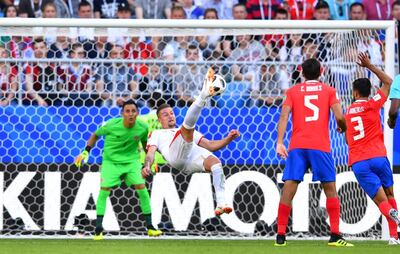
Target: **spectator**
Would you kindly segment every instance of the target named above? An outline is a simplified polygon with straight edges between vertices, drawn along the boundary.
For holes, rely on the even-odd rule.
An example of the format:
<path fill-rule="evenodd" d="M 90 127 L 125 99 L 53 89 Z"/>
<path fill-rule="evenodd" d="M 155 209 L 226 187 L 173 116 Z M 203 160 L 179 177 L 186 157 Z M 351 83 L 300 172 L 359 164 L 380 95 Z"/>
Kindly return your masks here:
<path fill-rule="evenodd" d="M 278 0 L 248 0 L 246 4 L 247 12 L 247 19 L 261 19 L 263 20 L 272 19 L 275 15 L 276 10 L 280 7 L 280 1 Z"/>
<path fill-rule="evenodd" d="M 95 37 L 95 41 L 85 41 L 83 44 L 84 48 L 87 53 L 87 57 L 90 59 L 106 59 L 109 57 L 109 53 L 113 47 L 112 43 L 111 43 L 107 41 L 108 37 L 104 36 L 98 36 L 100 37 Z"/>
<path fill-rule="evenodd" d="M 64 104 L 68 106 L 71 105 L 80 106 L 84 105 L 89 106 L 93 103 L 89 99 L 89 93 L 92 89 L 92 75 L 90 66 L 77 62 L 71 62 L 73 63 L 62 65 L 58 70 L 58 76 L 60 84 L 61 89 L 61 93 L 64 93 L 66 97 Z M 74 43 L 71 47 L 69 54 L 69 58 L 76 60 L 81 60 L 85 58 L 86 53 L 81 43 Z"/>
<path fill-rule="evenodd" d="M 138 19 L 169 19 L 171 16 L 171 1 L 167 0 L 137 0 L 135 1 L 136 5 L 135 11 L 137 20 Z"/>
<path fill-rule="evenodd" d="M 284 46 L 279 51 L 279 57 L 280 61 L 287 62 L 293 63 L 287 66 L 287 70 L 292 80 L 294 80 L 294 84 L 298 83 L 301 79 L 299 66 L 301 65 L 303 57 L 302 53 L 303 43 L 302 35 L 300 34 L 290 34 L 288 39 Z"/>
<path fill-rule="evenodd" d="M 389 20 L 393 19 L 392 15 L 391 6 L 393 4 L 394 0 L 363 0 L 363 4 L 365 8 L 365 10 L 366 16 L 368 20 Z"/>
<path fill-rule="evenodd" d="M 273 59 L 267 59 L 268 64 L 261 65 L 260 69 L 255 82 L 253 84 L 252 89 L 251 96 L 256 106 L 281 106 L 284 96 L 286 92 L 289 87 L 289 78 L 285 70 L 277 66 L 270 61 Z"/>
<path fill-rule="evenodd" d="M 45 3 L 49 1 L 33 0 L 20 0 L 19 3 L 18 8 L 20 13 L 27 13 L 29 18 L 37 18 L 42 16 L 42 8 Z"/>
<path fill-rule="evenodd" d="M 208 9 L 214 9 L 217 11 L 217 15 L 219 18 L 220 19 L 231 19 L 233 18 L 232 13 L 232 6 L 238 3 L 238 0 L 210 0 L 208 1 L 204 1 L 206 2 L 202 5 L 205 10 Z M 204 19 L 207 19 L 205 18 L 206 14 L 204 14 Z"/>
<path fill-rule="evenodd" d="M 313 11 L 316 0 L 283 0 L 282 5 L 283 8 L 287 10 L 290 14 L 290 19 L 295 20 L 309 20 L 313 18 Z"/>
<path fill-rule="evenodd" d="M 95 0 L 93 1 L 94 9 L 94 14 L 95 18 L 116 18 L 118 6 L 123 3 L 127 3 L 128 5 L 130 4 L 125 1 L 127 0 Z"/>
<path fill-rule="evenodd" d="M 65 36 L 57 36 L 56 38 L 56 42 L 50 45 L 47 55 L 47 58 L 53 58 L 64 59 L 68 58 L 69 53 L 70 49 L 70 45 L 69 38 Z"/>
<path fill-rule="evenodd" d="M 94 81 L 96 85 L 96 89 L 100 94 L 100 98 L 104 100 L 104 105 L 111 105 L 112 99 L 118 105 L 122 105 L 123 102 L 128 99 L 133 99 L 137 97 L 137 88 L 138 88 L 136 80 L 137 78 L 133 69 L 124 64 L 120 63 L 113 62 L 112 64 L 104 64 L 99 67 L 94 77 Z M 118 45 L 114 45 L 110 52 L 109 59 L 116 60 L 123 60 L 123 48 Z"/>
<path fill-rule="evenodd" d="M 17 6 L 13 5 L 9 5 L 5 7 L 4 12 L 4 17 L 7 18 L 14 18 L 18 17 L 18 11 Z"/>
<path fill-rule="evenodd" d="M 61 101 L 58 95 L 59 89 L 57 82 L 57 74 L 56 69 L 54 65 L 47 62 L 39 62 L 37 63 L 27 64 L 24 69 L 25 79 L 25 83 L 28 96 L 26 97 L 30 100 L 24 100 L 24 105 L 25 103 L 43 106 L 52 105 L 60 105 Z M 41 38 L 36 38 L 33 43 L 34 53 L 35 59 L 42 59 L 46 58 L 47 53 L 48 49 L 47 50 L 46 42 Z"/>
<path fill-rule="evenodd" d="M 0 62 L 0 106 L 6 106 L 11 104 L 15 100 L 18 88 L 18 71 L 17 67 L 5 62 Z M 9 58 L 7 50 L 4 45 L 0 44 L 0 58 Z"/>
<path fill-rule="evenodd" d="M 278 58 L 279 60 L 279 55 L 275 56 L 271 56 L 274 54 L 279 54 L 279 49 L 283 47 L 285 43 L 285 41 L 286 35 L 282 34 L 275 34 L 271 35 L 265 35 L 261 41 L 266 47 L 267 51 L 267 55 L 274 58 Z M 289 18 L 289 14 L 286 9 L 281 8 L 277 9 L 275 15 L 274 20 L 288 20 Z"/>
<path fill-rule="evenodd" d="M 175 6 L 171 8 L 171 19 L 185 19 L 187 18 L 186 13 L 182 6 Z"/>
<path fill-rule="evenodd" d="M 150 59 L 154 59 L 156 56 L 151 44 L 152 43 L 146 43 L 144 39 L 144 38 L 139 37 L 136 36 L 132 37 L 130 42 L 126 44 L 124 51 L 124 58 L 127 59 L 146 60 Z M 134 67 L 135 73 L 139 73 L 143 76 L 146 76 L 148 73 L 148 66 L 145 64 L 139 63 L 141 64 L 134 64 Z"/>
<path fill-rule="evenodd" d="M 202 52 L 204 60 L 205 59 L 209 59 L 216 56 L 215 55 L 214 53 L 216 48 L 219 43 L 221 36 L 217 35 L 210 35 L 208 36 L 196 36 L 196 40 L 198 44 L 200 49 L 203 53 Z M 216 9 L 210 8 L 211 9 L 206 9 L 204 13 L 204 19 L 218 19 L 218 14 Z"/>
<path fill-rule="evenodd" d="M 63 1 L 65 0 L 53 0 L 52 3 L 56 6 L 57 12 L 57 18 L 70 18 L 72 17 L 71 12 L 73 9 L 74 4 L 77 4 L 77 1 L 69 1 L 71 4 L 71 6 L 68 6 L 66 2 Z"/>
<path fill-rule="evenodd" d="M 180 0 L 181 3 L 183 8 L 186 13 L 186 18 L 189 19 L 201 19 L 203 18 L 203 14 L 204 12 L 202 8 L 198 6 L 194 5 L 193 0 Z"/>
<path fill-rule="evenodd" d="M 232 65 L 232 72 L 234 80 L 250 82 L 252 85 L 254 81 L 255 83 L 255 78 L 257 70 L 257 61 L 260 61 L 266 58 L 266 53 L 265 48 L 259 41 L 255 40 L 253 35 L 236 35 L 236 41 L 238 46 L 233 50 L 228 60 L 231 61 L 246 61 L 246 64 L 236 64 Z M 255 63 L 253 65 L 249 63 Z"/>
<path fill-rule="evenodd" d="M 129 33 L 127 28 L 108 28 L 108 41 L 114 44 L 120 45 L 124 45 L 129 42 L 129 40 L 128 36 L 125 36 Z M 119 4 L 117 12 L 117 18 L 120 19 L 130 19 L 132 15 L 131 9 L 130 8 L 127 2 Z"/>
<path fill-rule="evenodd" d="M 313 58 L 318 58 L 318 47 L 313 39 L 307 39 L 304 43 L 302 49 L 303 62 L 304 61 Z"/>
<path fill-rule="evenodd" d="M 52 2 L 48 2 L 42 5 L 42 17 L 45 18 L 57 18 L 57 9 L 56 5 Z"/>
<path fill-rule="evenodd" d="M 217 51 L 221 51 L 222 53 L 222 58 L 225 59 L 229 57 L 230 57 L 232 50 L 235 49 L 237 45 L 235 44 L 234 37 L 230 35 L 226 36 L 221 37 L 221 42 L 220 47 L 222 48 L 218 48 Z M 242 20 L 246 19 L 247 15 L 247 13 L 246 6 L 242 4 L 238 3 L 239 4 L 234 5 L 232 11 L 233 18 L 236 20 Z"/>
<path fill-rule="evenodd" d="M 193 63 L 188 63 L 180 67 L 178 72 L 176 75 L 176 83 L 177 105 L 180 107 L 189 106 L 193 103 L 194 99 L 200 92 L 203 84 L 204 78 L 207 72 L 207 67 Z M 190 44 L 186 51 L 186 61 L 199 61 L 200 51 L 196 45 Z"/>
<path fill-rule="evenodd" d="M 319 20 L 329 20 L 330 18 L 330 12 L 328 3 L 325 1 L 317 1 L 319 2 L 315 5 L 314 12 L 313 11 L 314 18 L 312 19 Z"/>
<path fill-rule="evenodd" d="M 163 51 L 162 56 L 163 59 L 169 61 L 185 61 L 186 59 L 186 51 L 189 44 L 189 39 L 191 39 L 187 36 L 178 36 L 173 38 L 175 39 L 171 41 L 166 45 L 166 46 Z"/>
<path fill-rule="evenodd" d="M 94 39 L 94 28 L 79 27 L 77 28 L 70 28 L 71 34 L 71 38 L 78 38 L 79 43 L 80 42 L 85 42 L 89 40 L 93 41 Z M 83 0 L 79 3 L 77 12 L 78 14 L 78 18 L 85 19 L 89 19 L 93 18 L 93 12 L 92 5 L 88 2 L 84 0 Z"/>
<path fill-rule="evenodd" d="M 400 19 L 400 1 L 398 0 L 397 0 L 393 2 L 392 7 L 392 15 L 394 19 L 395 20 L 399 21 Z"/>
<path fill-rule="evenodd" d="M 358 2 L 360 1 L 358 0 L 327 0 L 325 1 L 329 4 L 330 14 L 331 18 L 334 20 L 347 20 L 349 19 L 349 15 L 350 7 L 353 3 Z"/>
<path fill-rule="evenodd" d="M 361 3 L 354 3 L 350 5 L 349 18 L 351 20 L 366 20 L 366 15 L 364 5 Z"/>

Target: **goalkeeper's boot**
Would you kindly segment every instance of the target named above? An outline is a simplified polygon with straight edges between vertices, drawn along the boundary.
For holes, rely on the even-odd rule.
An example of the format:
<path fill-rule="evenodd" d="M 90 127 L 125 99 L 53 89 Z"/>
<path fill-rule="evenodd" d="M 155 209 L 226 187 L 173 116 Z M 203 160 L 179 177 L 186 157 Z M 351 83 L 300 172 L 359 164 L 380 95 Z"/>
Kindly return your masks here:
<path fill-rule="evenodd" d="M 347 242 L 341 235 L 337 234 L 331 234 L 330 240 L 329 240 L 328 244 L 329 246 L 340 247 L 353 247 L 354 245 L 350 243 Z"/>
<path fill-rule="evenodd" d="M 156 229 L 152 226 L 150 226 L 149 225 L 148 230 L 147 232 L 148 236 L 153 237 L 157 237 L 162 235 L 164 233 L 160 230 Z"/>
<path fill-rule="evenodd" d="M 201 95 L 200 95 L 202 99 L 206 99 L 214 95 L 216 92 L 213 87 L 212 85 L 214 80 L 215 80 L 215 71 L 211 68 L 209 68 L 206 75 L 201 92 Z"/>
<path fill-rule="evenodd" d="M 227 214 L 231 213 L 233 209 L 231 207 L 224 205 L 222 206 L 218 206 L 215 210 L 215 214 L 216 216 L 220 216 L 225 213 Z"/>
<path fill-rule="evenodd" d="M 400 240 L 393 237 L 390 237 L 389 242 L 388 240 L 388 245 L 400 245 Z"/>
<path fill-rule="evenodd" d="M 279 235 L 279 234 L 276 236 L 276 240 L 274 246 L 281 247 L 283 247 L 287 245 L 286 239 L 285 235 Z"/>
<path fill-rule="evenodd" d="M 390 209 L 389 214 L 392 220 L 395 221 L 398 226 L 399 228 L 400 226 L 400 219 L 398 215 L 398 211 L 394 209 Z"/>
<path fill-rule="evenodd" d="M 104 240 L 103 232 L 103 228 L 97 228 L 96 226 L 95 233 L 93 239 L 93 240 L 97 241 L 100 240 Z"/>

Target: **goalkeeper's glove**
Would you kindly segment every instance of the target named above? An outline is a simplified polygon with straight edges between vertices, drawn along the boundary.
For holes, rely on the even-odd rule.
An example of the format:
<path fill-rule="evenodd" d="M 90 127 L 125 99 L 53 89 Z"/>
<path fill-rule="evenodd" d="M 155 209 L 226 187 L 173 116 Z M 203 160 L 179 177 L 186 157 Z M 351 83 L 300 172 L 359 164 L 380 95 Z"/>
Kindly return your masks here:
<path fill-rule="evenodd" d="M 83 166 L 86 162 L 87 163 L 89 156 L 89 152 L 86 150 L 84 151 L 76 158 L 75 163 L 76 166 L 79 167 Z"/>

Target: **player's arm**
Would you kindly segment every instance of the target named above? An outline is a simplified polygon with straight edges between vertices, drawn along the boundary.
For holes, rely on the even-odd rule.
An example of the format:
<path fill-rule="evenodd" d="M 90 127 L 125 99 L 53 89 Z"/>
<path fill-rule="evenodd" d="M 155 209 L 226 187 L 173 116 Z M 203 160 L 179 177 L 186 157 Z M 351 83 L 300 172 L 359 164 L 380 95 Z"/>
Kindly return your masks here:
<path fill-rule="evenodd" d="M 337 124 L 338 127 L 337 130 L 340 133 L 344 133 L 347 129 L 345 118 L 343 114 L 342 109 L 340 103 L 334 103 L 331 107 L 331 109 L 335 117 Z"/>
<path fill-rule="evenodd" d="M 75 164 L 77 167 L 81 167 L 83 164 L 87 162 L 89 155 L 89 153 L 92 148 L 96 143 L 98 139 L 98 136 L 94 132 L 90 137 L 88 141 L 84 151 L 79 155 L 77 157 L 75 160 Z"/>
<path fill-rule="evenodd" d="M 220 140 L 209 140 L 205 138 L 202 138 L 199 143 L 198 145 L 212 152 L 216 151 L 226 146 L 235 139 L 240 136 L 240 132 L 237 130 L 231 130 L 226 137 Z"/>
<path fill-rule="evenodd" d="M 284 138 L 284 134 L 285 134 L 288 122 L 289 116 L 291 111 L 291 107 L 283 104 L 282 108 L 279 121 L 278 124 L 278 134 L 277 145 L 276 150 L 277 148 L 277 152 L 283 159 L 287 159 L 288 153 L 286 148 L 283 142 Z"/>
<path fill-rule="evenodd" d="M 148 147 L 145 159 L 144 165 L 142 169 L 142 174 L 143 178 L 145 178 L 152 174 L 151 167 L 153 165 L 156 151 L 157 151 L 157 147 L 155 146 L 151 146 L 149 147 Z"/>
<path fill-rule="evenodd" d="M 393 129 L 395 126 L 398 114 L 398 110 L 400 106 L 400 99 L 391 99 L 391 105 L 389 111 L 389 113 L 388 126 Z"/>
<path fill-rule="evenodd" d="M 382 70 L 376 66 L 372 64 L 369 57 L 367 53 L 363 52 L 358 54 L 358 58 L 359 62 L 356 62 L 359 66 L 367 68 L 375 74 L 380 80 L 383 84 L 381 88 L 380 89 L 383 94 L 387 97 L 388 97 L 390 91 L 390 87 L 392 83 L 392 78 L 391 78 Z"/>

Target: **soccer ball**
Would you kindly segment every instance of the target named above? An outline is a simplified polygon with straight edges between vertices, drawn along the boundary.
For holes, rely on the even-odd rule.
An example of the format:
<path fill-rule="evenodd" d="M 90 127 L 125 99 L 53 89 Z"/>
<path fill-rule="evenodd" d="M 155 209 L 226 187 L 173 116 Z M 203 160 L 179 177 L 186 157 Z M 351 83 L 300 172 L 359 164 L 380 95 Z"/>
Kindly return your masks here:
<path fill-rule="evenodd" d="M 214 77 L 214 79 L 211 84 L 210 87 L 214 92 L 213 96 L 216 96 L 222 94 L 225 90 L 226 86 L 226 82 L 222 76 L 215 74 Z"/>

